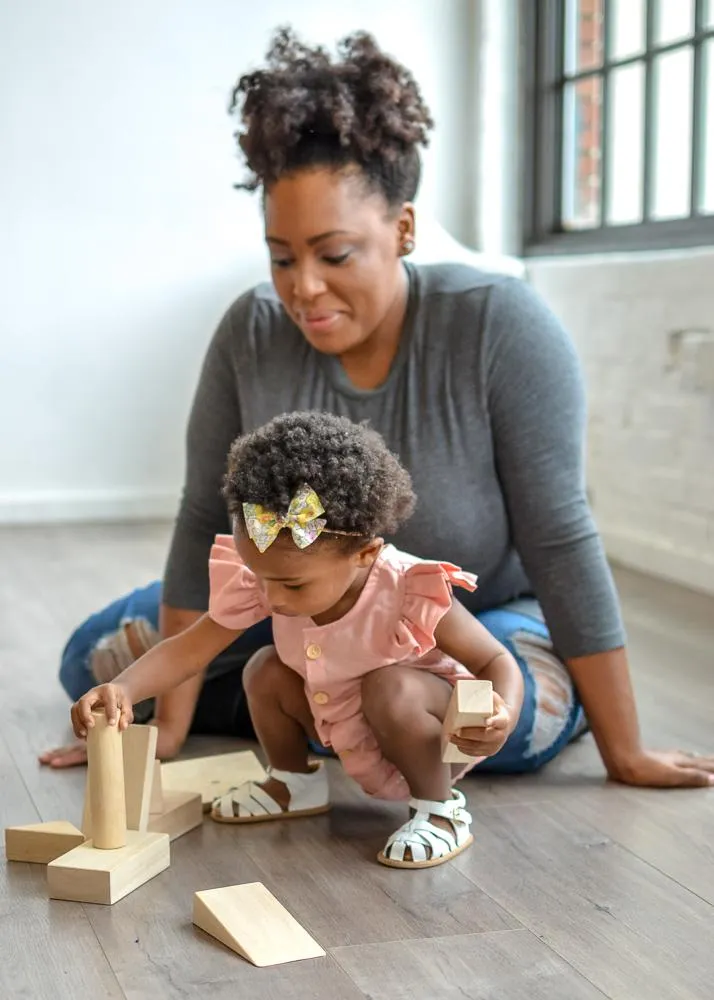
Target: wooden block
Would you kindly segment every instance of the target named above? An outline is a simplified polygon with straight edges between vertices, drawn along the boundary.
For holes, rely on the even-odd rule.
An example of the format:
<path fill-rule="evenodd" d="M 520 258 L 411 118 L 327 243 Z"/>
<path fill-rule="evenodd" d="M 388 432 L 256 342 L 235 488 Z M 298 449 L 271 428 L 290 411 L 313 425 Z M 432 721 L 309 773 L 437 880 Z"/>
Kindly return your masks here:
<path fill-rule="evenodd" d="M 164 794 L 168 791 L 190 791 L 199 793 L 202 797 L 204 811 L 209 811 L 214 798 L 224 794 L 231 788 L 249 780 L 262 781 L 266 780 L 266 774 L 253 751 L 242 751 L 228 754 L 197 758 L 162 764 L 161 777 Z"/>
<path fill-rule="evenodd" d="M 161 813 L 164 808 L 161 769 L 161 762 L 155 759 L 153 767 L 153 779 L 151 787 L 151 794 L 149 810 L 150 814 Z"/>
<path fill-rule="evenodd" d="M 203 823 L 204 813 L 201 794 L 192 792 L 168 791 L 163 796 L 164 809 L 158 813 L 151 813 L 149 820 L 149 831 L 168 834 L 171 842 Z"/>
<path fill-rule="evenodd" d="M 87 770 L 85 782 L 85 789 L 81 827 L 86 840 L 90 839 L 92 835 L 91 828 L 90 786 L 89 781 L 89 774 Z"/>
<path fill-rule="evenodd" d="M 161 766 L 155 758 L 158 729 L 154 726 L 132 725 L 122 735 L 122 749 L 126 818 L 127 829 L 145 832 L 149 827 L 149 818 L 153 793 L 155 770 Z M 92 822 L 89 789 L 89 775 L 88 773 L 85 793 L 82 829 L 87 839 L 92 837 Z M 161 795 L 160 781 L 157 795 Z"/>
<path fill-rule="evenodd" d="M 84 834 L 68 821 L 54 821 L 43 823 L 5 828 L 5 848 L 7 860 L 47 864 L 85 842 Z"/>
<path fill-rule="evenodd" d="M 91 816 L 92 840 L 94 847 L 101 849 L 116 850 L 126 845 L 126 808 L 122 744 L 122 735 L 116 722 L 110 726 L 103 708 L 92 710 L 94 725 L 87 729 L 87 753 L 89 793 Z"/>
<path fill-rule="evenodd" d="M 127 831 L 127 842 L 124 847 L 112 850 L 94 848 L 91 840 L 48 864 L 47 870 L 49 898 L 110 905 L 116 902 L 167 868 L 170 863 L 169 835 L 158 833 Z"/>
<path fill-rule="evenodd" d="M 260 967 L 324 956 L 325 952 L 262 883 L 250 883 L 196 892 L 194 896 L 193 923 L 255 965 Z"/>
<path fill-rule="evenodd" d="M 451 735 L 463 728 L 474 726 L 483 726 L 487 718 L 493 714 L 493 682 L 475 679 L 462 679 L 456 682 L 444 720 L 442 731 L 442 761 L 446 763 L 470 763 L 474 759 L 462 753 L 450 741 Z"/>
<path fill-rule="evenodd" d="M 123 732 L 123 755 L 127 829 L 145 832 L 148 828 L 152 785 L 153 781 L 158 731 L 155 726 L 143 725 L 131 725 Z"/>

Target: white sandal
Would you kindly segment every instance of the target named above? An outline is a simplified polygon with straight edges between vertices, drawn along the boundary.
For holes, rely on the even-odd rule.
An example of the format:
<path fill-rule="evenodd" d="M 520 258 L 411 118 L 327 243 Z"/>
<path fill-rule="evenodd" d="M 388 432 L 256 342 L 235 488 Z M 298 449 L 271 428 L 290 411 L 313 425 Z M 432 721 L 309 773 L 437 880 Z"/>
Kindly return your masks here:
<path fill-rule="evenodd" d="M 211 817 L 218 822 L 239 824 L 283 819 L 322 814 L 329 810 L 329 792 L 327 772 L 322 763 L 318 763 L 310 773 L 297 773 L 268 768 L 267 775 L 285 784 L 289 790 L 290 798 L 286 810 L 272 798 L 259 783 L 252 781 L 246 782 L 215 799 L 212 806 Z"/>
<path fill-rule="evenodd" d="M 472 817 L 465 808 L 465 798 L 460 791 L 452 788 L 452 798 L 446 802 L 411 799 L 408 806 L 415 811 L 415 815 L 389 838 L 383 851 L 378 854 L 377 860 L 387 866 L 398 868 L 426 868 L 446 863 L 474 843 L 470 828 Z M 447 830 L 433 824 L 430 820 L 430 815 L 443 817 L 451 823 L 453 830 Z M 411 855 L 411 860 L 404 860 L 407 849 Z"/>

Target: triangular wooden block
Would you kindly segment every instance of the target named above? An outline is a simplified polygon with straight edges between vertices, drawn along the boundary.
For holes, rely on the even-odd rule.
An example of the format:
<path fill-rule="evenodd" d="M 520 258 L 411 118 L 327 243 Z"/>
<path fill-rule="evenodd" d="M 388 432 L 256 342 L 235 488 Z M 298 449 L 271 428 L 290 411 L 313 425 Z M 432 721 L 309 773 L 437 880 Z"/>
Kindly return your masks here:
<path fill-rule="evenodd" d="M 143 725 L 131 725 L 122 735 L 127 823 L 127 829 L 145 832 L 148 828 L 151 794 L 154 772 L 158 731 L 155 726 Z"/>
<path fill-rule="evenodd" d="M 151 795 L 149 809 L 150 814 L 160 814 L 164 809 L 164 803 L 162 782 L 161 769 L 161 762 L 155 759 L 153 770 L 153 779 L 151 789 Z"/>
<path fill-rule="evenodd" d="M 262 883 L 250 883 L 196 892 L 194 896 L 193 923 L 253 964 L 261 967 L 324 956 L 325 952 Z"/>
<path fill-rule="evenodd" d="M 5 833 L 6 860 L 47 864 L 85 842 L 85 838 L 82 832 L 68 821 L 53 821 L 49 822 L 6 828 Z"/>
<path fill-rule="evenodd" d="M 267 777 L 255 754 L 251 750 L 191 759 L 162 764 L 161 770 L 163 791 L 197 792 L 202 795 L 204 811 L 210 810 L 213 799 L 226 793 L 229 789 L 249 780 L 262 781 Z"/>

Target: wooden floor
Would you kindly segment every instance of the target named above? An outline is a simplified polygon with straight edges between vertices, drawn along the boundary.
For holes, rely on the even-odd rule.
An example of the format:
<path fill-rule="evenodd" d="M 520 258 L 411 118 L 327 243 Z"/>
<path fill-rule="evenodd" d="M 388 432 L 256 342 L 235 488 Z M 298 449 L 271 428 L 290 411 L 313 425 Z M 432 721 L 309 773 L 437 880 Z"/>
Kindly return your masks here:
<path fill-rule="evenodd" d="M 403 818 L 401 808 L 364 800 L 331 764 L 335 806 L 327 817 L 238 829 L 210 822 L 173 844 L 171 869 L 111 908 L 47 900 L 44 868 L 19 863 L 0 866 L 0 997 L 45 1000 L 93 998 L 259 1000 L 455 1000 L 461 998 L 512 1000 L 709 1000 L 714 994 L 714 791 L 650 792 L 607 785 L 590 737 L 586 737 L 535 778 L 471 779 L 465 785 L 474 815 L 475 846 L 453 863 L 424 873 L 389 870 L 374 862 L 379 847 Z M 82 769 L 56 774 L 37 767 L 36 753 L 67 736 L 67 705 L 55 679 L 59 651 L 73 624 L 102 603 L 160 574 L 167 536 L 165 526 L 93 527 L 0 530 L 0 816 L 2 826 L 63 818 L 79 822 L 84 778 Z M 625 608 L 644 732 L 651 743 L 704 751 L 714 746 L 714 601 L 622 572 L 617 575 Z M 251 966 L 191 926 L 193 891 L 253 880 L 264 882 L 327 950 L 328 958 L 261 970 Z M 189 753 L 235 746 L 191 740 Z"/>

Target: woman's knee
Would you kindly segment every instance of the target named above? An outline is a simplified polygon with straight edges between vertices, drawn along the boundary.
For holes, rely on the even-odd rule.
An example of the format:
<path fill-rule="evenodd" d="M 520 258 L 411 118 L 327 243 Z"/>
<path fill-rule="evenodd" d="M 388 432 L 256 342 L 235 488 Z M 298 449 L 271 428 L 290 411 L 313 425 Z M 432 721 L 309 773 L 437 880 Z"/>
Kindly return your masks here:
<path fill-rule="evenodd" d="M 96 683 L 89 669 L 88 664 L 90 649 L 83 643 L 69 641 L 62 654 L 59 671 L 59 680 L 62 687 L 71 700 L 75 701 L 84 695 Z"/>

